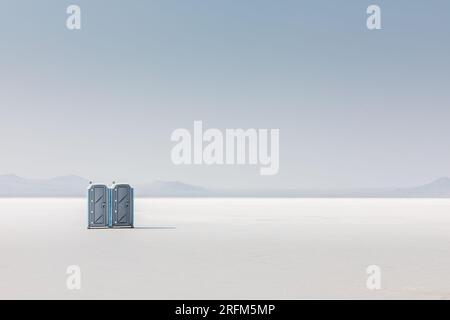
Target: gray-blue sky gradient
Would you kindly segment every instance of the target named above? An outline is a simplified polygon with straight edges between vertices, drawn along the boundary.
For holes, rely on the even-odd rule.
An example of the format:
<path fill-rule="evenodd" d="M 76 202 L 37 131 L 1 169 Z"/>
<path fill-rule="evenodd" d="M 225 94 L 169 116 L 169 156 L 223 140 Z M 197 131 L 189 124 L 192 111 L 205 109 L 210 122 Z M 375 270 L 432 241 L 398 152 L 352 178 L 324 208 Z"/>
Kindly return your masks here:
<path fill-rule="evenodd" d="M 262 188 L 333 188 L 402 186 L 417 185 L 450 173 L 450 1 L 302 1 L 298 0 L 174 1 L 46 1 L 0 0 L 0 149 L 0 172 L 36 177 L 76 174 L 95 180 L 105 181 L 118 180 L 140 183 L 157 179 L 182 181 L 211 187 Z M 170 133 L 178 127 L 192 128 L 193 120 L 203 120 L 205 127 L 226 128 L 280 128 L 280 173 L 275 177 L 261 177 L 256 166 L 174 166 L 170 160 Z M 66 6 L 77 3 L 82 8 L 82 31 L 70 31 L 65 28 Z M 382 31 L 367 31 L 365 8 L 374 2 L 382 7 Z"/>

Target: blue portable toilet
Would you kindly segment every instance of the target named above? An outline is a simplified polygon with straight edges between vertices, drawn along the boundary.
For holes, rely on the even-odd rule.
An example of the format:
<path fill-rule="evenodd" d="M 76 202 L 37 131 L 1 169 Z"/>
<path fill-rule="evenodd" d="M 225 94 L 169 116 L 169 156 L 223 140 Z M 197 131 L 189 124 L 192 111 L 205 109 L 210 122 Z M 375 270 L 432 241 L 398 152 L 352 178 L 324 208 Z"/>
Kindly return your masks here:
<path fill-rule="evenodd" d="M 113 183 L 109 190 L 110 205 L 110 209 L 109 226 L 112 228 L 134 228 L 134 190 L 130 185 L 126 184 L 117 184 Z"/>
<path fill-rule="evenodd" d="M 91 183 L 88 188 L 88 228 L 108 228 L 110 224 L 110 194 L 109 190 L 107 186 L 102 184 L 93 184 Z"/>

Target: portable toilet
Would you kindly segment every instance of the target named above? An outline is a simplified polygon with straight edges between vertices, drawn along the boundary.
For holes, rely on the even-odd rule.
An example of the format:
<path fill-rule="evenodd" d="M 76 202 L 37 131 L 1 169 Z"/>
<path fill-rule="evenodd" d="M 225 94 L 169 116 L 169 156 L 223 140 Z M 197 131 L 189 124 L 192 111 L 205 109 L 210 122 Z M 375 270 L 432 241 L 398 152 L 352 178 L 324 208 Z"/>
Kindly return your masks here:
<path fill-rule="evenodd" d="M 110 189 L 110 199 L 111 203 L 110 218 L 110 227 L 115 228 L 134 228 L 134 190 L 130 185 L 126 184 L 116 184 L 114 183 Z"/>
<path fill-rule="evenodd" d="M 110 224 L 109 218 L 110 216 L 110 208 L 109 210 L 110 202 L 110 193 L 107 186 L 102 184 L 92 184 L 92 182 L 88 188 L 88 228 L 108 228 Z"/>

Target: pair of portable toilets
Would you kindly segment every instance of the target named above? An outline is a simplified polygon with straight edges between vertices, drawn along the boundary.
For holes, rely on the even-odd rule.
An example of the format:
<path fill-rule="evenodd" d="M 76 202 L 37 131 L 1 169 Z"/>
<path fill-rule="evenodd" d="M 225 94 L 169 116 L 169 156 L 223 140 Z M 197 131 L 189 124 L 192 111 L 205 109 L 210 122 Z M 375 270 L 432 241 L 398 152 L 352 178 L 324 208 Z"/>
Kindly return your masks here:
<path fill-rule="evenodd" d="M 110 187 L 103 184 L 93 184 L 91 183 L 88 188 L 88 229 L 111 228 L 134 228 L 134 190 L 129 184 L 114 184 Z"/>

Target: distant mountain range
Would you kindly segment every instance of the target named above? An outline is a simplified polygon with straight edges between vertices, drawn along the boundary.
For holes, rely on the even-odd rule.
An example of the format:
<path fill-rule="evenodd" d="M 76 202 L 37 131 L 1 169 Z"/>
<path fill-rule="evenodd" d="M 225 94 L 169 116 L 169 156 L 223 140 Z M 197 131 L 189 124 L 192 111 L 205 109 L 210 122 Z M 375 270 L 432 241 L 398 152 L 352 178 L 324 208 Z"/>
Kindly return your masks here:
<path fill-rule="evenodd" d="M 450 197 L 450 178 L 446 177 L 442 177 L 430 183 L 420 186 L 409 188 L 371 189 L 332 190 L 243 190 L 209 189 L 176 181 L 156 181 L 150 184 L 134 185 L 136 196 L 141 197 L 304 197 L 315 197 L 319 198 L 324 197 L 344 198 L 357 197 L 406 197 L 417 198 L 432 197 L 445 198 Z M 10 175 L 0 175 L 0 197 L 84 197 L 90 180 L 75 175 L 71 175 L 47 179 L 31 179 L 23 178 L 12 174 Z"/>
<path fill-rule="evenodd" d="M 48 179 L 31 179 L 23 178 L 12 174 L 10 175 L 0 175 L 0 197 L 76 197 L 85 195 L 88 183 L 90 182 L 86 179 L 72 175 L 65 176 Z"/>
<path fill-rule="evenodd" d="M 136 186 L 135 191 L 136 195 L 146 197 L 144 196 L 157 197 L 174 197 L 179 196 L 188 197 L 211 196 L 213 193 L 204 188 L 180 182 L 176 181 L 157 181 L 146 185 Z"/>
<path fill-rule="evenodd" d="M 72 175 L 58 177 L 47 179 L 33 179 L 23 178 L 13 174 L 7 175 L 0 175 L 0 197 L 85 197 L 90 180 L 78 176 Z M 215 194 L 203 188 L 176 181 L 156 181 L 150 184 L 138 185 L 133 185 L 136 195 L 142 197 L 188 197 L 211 196 Z"/>

